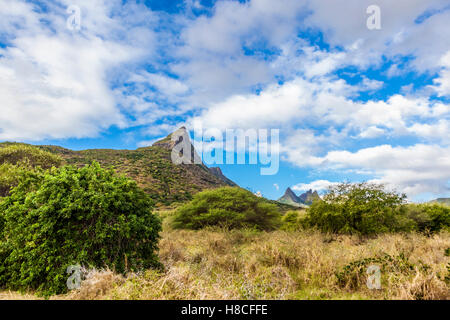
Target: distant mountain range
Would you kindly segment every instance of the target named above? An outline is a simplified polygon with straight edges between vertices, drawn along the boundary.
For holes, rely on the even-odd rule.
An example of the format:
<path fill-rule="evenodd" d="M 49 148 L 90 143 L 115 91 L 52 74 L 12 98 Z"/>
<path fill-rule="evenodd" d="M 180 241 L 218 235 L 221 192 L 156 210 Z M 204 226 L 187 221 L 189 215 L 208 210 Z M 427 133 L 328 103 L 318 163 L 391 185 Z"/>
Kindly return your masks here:
<path fill-rule="evenodd" d="M 298 207 L 303 207 L 305 208 L 312 204 L 313 200 L 320 199 L 320 197 L 317 192 L 318 191 L 312 191 L 311 189 L 304 193 L 299 196 L 298 196 L 294 193 L 290 187 L 288 187 L 285 192 L 283 196 L 277 200 L 278 202 Z"/>

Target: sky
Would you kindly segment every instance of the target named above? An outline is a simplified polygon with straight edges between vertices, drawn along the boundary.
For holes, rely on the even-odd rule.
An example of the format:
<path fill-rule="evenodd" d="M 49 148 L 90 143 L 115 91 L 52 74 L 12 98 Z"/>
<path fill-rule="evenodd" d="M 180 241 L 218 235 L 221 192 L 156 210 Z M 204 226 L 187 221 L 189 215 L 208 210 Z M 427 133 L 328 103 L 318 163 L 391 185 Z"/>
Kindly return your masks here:
<path fill-rule="evenodd" d="M 448 0 L 276 0 L 227 1 L 177 0 L 166 1 L 70 0 L 38 1 L 0 0 L 0 141 L 19 141 L 36 144 L 53 144 L 77 150 L 92 148 L 133 149 L 149 145 L 184 125 L 192 132 L 194 124 L 200 122 L 204 128 L 254 130 L 279 128 L 279 171 L 272 175 L 260 175 L 260 164 L 219 164 L 225 175 L 239 184 L 272 199 L 280 197 L 289 186 L 297 193 L 310 189 L 323 191 L 329 186 L 342 181 L 372 181 L 407 194 L 410 200 L 419 202 L 450 195 L 450 4 Z M 374 4 L 380 11 L 370 10 Z"/>

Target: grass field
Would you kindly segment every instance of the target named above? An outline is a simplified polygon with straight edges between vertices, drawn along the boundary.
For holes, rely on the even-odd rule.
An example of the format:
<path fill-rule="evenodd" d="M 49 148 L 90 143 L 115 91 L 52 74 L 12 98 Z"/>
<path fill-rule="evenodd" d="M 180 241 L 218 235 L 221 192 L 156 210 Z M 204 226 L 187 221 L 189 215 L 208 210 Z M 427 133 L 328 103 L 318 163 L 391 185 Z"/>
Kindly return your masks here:
<path fill-rule="evenodd" d="M 258 232 L 250 230 L 233 230 L 209 229 L 197 231 L 172 230 L 165 221 L 161 240 L 159 256 L 165 267 L 164 271 L 149 270 L 141 274 L 132 274 L 125 277 L 109 271 L 92 271 L 80 289 L 64 295 L 55 296 L 50 299 L 446 299 L 450 298 L 448 282 L 450 257 L 446 256 L 446 249 L 450 247 L 450 233 L 444 232 L 430 236 L 418 234 L 386 234 L 364 239 L 356 236 L 333 236 L 314 231 L 276 232 Z M 382 266 L 381 289 L 369 289 L 366 284 L 366 268 L 370 264 Z M 0 299 L 23 299 L 36 298 L 33 294 L 23 295 L 13 292 L 2 292 Z"/>

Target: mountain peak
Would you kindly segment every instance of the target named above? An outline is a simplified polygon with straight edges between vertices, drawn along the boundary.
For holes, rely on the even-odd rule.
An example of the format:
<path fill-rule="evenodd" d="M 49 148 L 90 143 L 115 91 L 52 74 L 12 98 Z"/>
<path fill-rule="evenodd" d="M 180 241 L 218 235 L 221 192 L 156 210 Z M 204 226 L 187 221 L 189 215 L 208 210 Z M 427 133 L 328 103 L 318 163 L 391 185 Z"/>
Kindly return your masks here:
<path fill-rule="evenodd" d="M 284 195 L 277 201 L 284 203 L 295 205 L 300 203 L 300 201 L 296 194 L 294 193 L 290 187 L 288 187 L 285 192 Z"/>
<path fill-rule="evenodd" d="M 285 192 L 284 195 L 277 201 L 280 202 L 298 206 L 311 205 L 314 200 L 319 199 L 320 199 L 320 197 L 317 192 L 310 189 L 306 192 L 298 196 L 294 193 L 290 187 L 288 187 Z"/>

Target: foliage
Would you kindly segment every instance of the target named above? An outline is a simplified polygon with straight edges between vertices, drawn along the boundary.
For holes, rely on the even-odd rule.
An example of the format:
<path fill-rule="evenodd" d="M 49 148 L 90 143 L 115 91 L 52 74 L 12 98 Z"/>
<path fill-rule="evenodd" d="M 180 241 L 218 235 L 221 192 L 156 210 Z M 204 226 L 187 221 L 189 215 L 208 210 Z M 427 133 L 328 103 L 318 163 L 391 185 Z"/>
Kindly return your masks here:
<path fill-rule="evenodd" d="M 300 230 L 306 226 L 305 215 L 305 210 L 290 210 L 283 215 L 282 220 L 282 224 L 280 229 L 287 231 L 293 231 Z"/>
<path fill-rule="evenodd" d="M 38 167 L 46 169 L 53 167 L 53 166 L 58 167 L 62 162 L 62 158 L 47 151 L 40 150 L 39 148 L 22 144 L 9 144 L 0 148 L 0 197 L 4 197 L 8 195 L 11 188 L 17 185 L 20 177 L 28 171 Z"/>
<path fill-rule="evenodd" d="M 392 256 L 386 253 L 383 254 L 377 257 L 372 257 L 356 260 L 343 267 L 342 269 L 335 274 L 339 285 L 342 287 L 349 287 L 355 290 L 361 284 L 361 280 L 366 278 L 368 266 L 375 265 L 379 267 L 382 274 L 391 273 L 401 273 L 407 275 L 413 274 L 416 267 L 425 272 L 429 270 L 429 266 L 423 263 L 419 263 L 418 265 L 412 264 L 402 251 L 398 256 Z"/>
<path fill-rule="evenodd" d="M 31 171 L 22 177 L 17 187 L 13 188 L 10 195 L 2 201 L 0 208 L 4 218 L 3 234 L 0 249 L 0 285 L 13 289 L 34 289 L 45 295 L 60 293 L 66 291 L 66 270 L 69 265 L 78 265 L 99 268 L 107 267 L 121 273 L 127 271 L 159 266 L 156 253 L 161 225 L 159 218 L 151 213 L 153 204 L 150 198 L 138 188 L 135 182 L 122 176 L 118 176 L 111 170 L 102 169 L 96 162 L 80 169 L 68 166 L 57 169 Z"/>
<path fill-rule="evenodd" d="M 436 203 L 429 204 L 410 204 L 406 206 L 405 211 L 406 211 L 405 216 L 409 219 L 414 223 L 414 229 L 421 232 L 429 232 L 433 233 L 438 232 L 443 229 L 450 227 L 450 206 L 445 205 Z"/>
<path fill-rule="evenodd" d="M 4 197 L 8 195 L 11 188 L 17 185 L 20 176 L 26 172 L 27 168 L 23 166 L 19 165 L 15 165 L 8 163 L 4 163 L 0 165 L 0 197 Z"/>
<path fill-rule="evenodd" d="M 233 228 L 254 227 L 258 229 L 265 230 L 275 229 L 280 223 L 280 215 L 276 206 L 259 197 L 248 191 L 237 187 L 224 187 L 216 189 L 204 191 L 199 193 L 194 196 L 192 201 L 179 208 L 174 219 L 173 224 L 174 228 L 199 229 L 208 226 L 223 226 L 229 228 Z"/>
<path fill-rule="evenodd" d="M 30 145 L 20 144 L 12 144 L 0 148 L 0 163 L 7 163 L 15 165 L 20 164 L 26 164 L 31 167 L 39 167 L 47 169 L 60 166 L 62 162 L 62 158 L 59 156 Z"/>
<path fill-rule="evenodd" d="M 371 234 L 390 231 L 398 231 L 398 221 L 399 209 L 404 202 L 406 196 L 385 190 L 383 185 L 368 183 L 344 183 L 330 187 L 328 193 L 324 196 L 323 201 L 314 201 L 308 211 L 308 221 L 309 225 L 314 226 L 325 232 L 359 234 Z"/>

